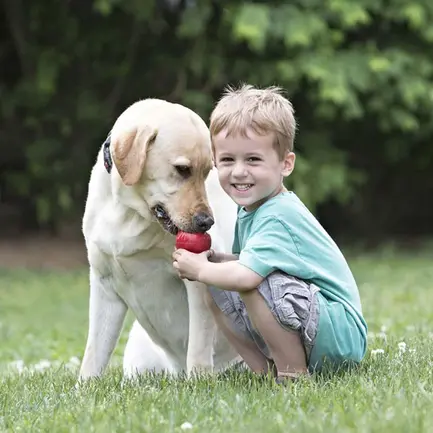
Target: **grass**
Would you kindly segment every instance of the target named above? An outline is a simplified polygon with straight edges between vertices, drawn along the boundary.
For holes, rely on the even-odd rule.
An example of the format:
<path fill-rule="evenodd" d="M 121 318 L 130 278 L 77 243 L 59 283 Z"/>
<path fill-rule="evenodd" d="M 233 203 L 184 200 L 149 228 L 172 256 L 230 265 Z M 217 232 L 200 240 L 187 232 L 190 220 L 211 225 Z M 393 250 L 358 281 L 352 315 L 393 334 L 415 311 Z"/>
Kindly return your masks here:
<path fill-rule="evenodd" d="M 286 387 L 280 387 L 265 378 L 258 378 L 248 372 L 232 371 L 217 376 L 190 380 L 151 375 L 142 378 L 138 384 L 122 383 L 120 364 L 128 326 L 124 330 L 107 375 L 78 390 L 74 389 L 79 360 L 83 352 L 87 330 L 87 311 L 88 299 L 87 272 L 54 273 L 23 271 L 0 271 L 0 431 L 49 432 L 231 432 L 350 432 L 369 433 L 429 432 L 433 425 L 433 356 L 433 282 L 432 250 L 415 253 L 396 252 L 392 249 L 371 255 L 358 255 L 348 258 L 360 287 L 365 315 L 369 325 L 369 351 L 360 369 L 330 377 L 321 376 Z"/>

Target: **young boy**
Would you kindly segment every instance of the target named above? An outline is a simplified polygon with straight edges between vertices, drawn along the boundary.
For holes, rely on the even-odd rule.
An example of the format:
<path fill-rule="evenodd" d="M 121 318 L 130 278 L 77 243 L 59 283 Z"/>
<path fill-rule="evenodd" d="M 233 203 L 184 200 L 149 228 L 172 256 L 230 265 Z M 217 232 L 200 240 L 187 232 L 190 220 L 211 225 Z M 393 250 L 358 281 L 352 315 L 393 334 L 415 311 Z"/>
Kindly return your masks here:
<path fill-rule="evenodd" d="M 279 88 L 257 89 L 246 84 L 238 89 L 229 88 L 216 106 L 211 116 L 210 126 L 215 162 L 223 189 L 239 206 L 232 255 L 210 251 L 198 255 L 182 250 L 173 252 L 173 265 L 181 277 L 202 282 L 208 285 L 214 302 L 212 306 L 216 321 L 228 339 L 253 371 L 266 373 L 271 366 L 278 382 L 286 378 L 295 379 L 302 374 L 321 369 L 327 362 L 334 368 L 346 363 L 359 363 L 366 352 L 367 338 L 367 326 L 363 317 L 358 288 L 347 263 L 341 252 L 329 235 L 295 194 L 285 189 L 282 180 L 293 172 L 295 161 L 293 149 L 296 126 L 292 105 L 281 93 Z"/>

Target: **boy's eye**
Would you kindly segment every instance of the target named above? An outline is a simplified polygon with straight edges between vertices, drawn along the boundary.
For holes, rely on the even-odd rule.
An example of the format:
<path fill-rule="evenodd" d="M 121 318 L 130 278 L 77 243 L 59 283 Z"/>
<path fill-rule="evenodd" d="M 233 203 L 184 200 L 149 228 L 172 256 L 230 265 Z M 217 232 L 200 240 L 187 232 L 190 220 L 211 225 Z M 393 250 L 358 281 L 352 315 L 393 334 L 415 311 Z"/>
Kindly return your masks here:
<path fill-rule="evenodd" d="M 261 161 L 261 158 L 257 157 L 249 157 L 248 160 L 250 162 L 256 162 Z"/>

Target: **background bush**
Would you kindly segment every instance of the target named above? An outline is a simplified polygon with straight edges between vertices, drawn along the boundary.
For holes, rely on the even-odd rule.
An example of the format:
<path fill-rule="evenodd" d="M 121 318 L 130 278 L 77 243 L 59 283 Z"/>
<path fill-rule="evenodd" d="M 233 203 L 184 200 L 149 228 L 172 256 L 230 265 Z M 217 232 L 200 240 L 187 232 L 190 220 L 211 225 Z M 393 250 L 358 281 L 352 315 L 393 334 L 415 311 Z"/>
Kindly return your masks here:
<path fill-rule="evenodd" d="M 100 146 L 116 117 L 130 104 L 140 98 L 159 97 L 182 103 L 197 111 L 206 121 L 225 84 L 243 82 L 264 86 L 277 84 L 285 88 L 295 107 L 299 129 L 296 142 L 297 168 L 288 183 L 335 234 L 373 240 L 396 235 L 413 236 L 430 234 L 433 211 L 428 204 L 433 191 L 433 148 L 431 144 L 433 123 L 433 3 L 427 1 L 338 0 L 258 1 L 167 1 L 71 0 L 62 2 L 51 0 L 3 0 L 0 36 L 0 149 L 0 211 L 12 208 L 18 211 L 13 223 L 23 228 L 58 228 L 63 222 L 81 218 L 90 170 Z"/>

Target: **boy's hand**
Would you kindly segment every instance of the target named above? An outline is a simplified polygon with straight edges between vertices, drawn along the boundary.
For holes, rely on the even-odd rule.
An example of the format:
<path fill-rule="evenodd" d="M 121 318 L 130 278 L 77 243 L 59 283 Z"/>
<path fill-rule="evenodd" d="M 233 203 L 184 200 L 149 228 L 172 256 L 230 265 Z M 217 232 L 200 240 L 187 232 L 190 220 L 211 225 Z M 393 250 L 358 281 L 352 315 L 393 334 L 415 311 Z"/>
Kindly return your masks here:
<path fill-rule="evenodd" d="M 211 250 L 208 251 L 208 259 L 210 262 L 217 263 L 223 262 L 225 254 L 223 253 L 217 252 L 211 249 Z"/>
<path fill-rule="evenodd" d="M 183 279 L 187 279 L 193 281 L 197 281 L 199 277 L 199 272 L 204 263 L 208 262 L 208 258 L 213 254 L 210 250 L 199 254 L 192 253 L 186 250 L 182 249 L 178 249 L 174 251 L 172 256 L 173 260 L 173 266 L 178 272 L 179 277 Z"/>

